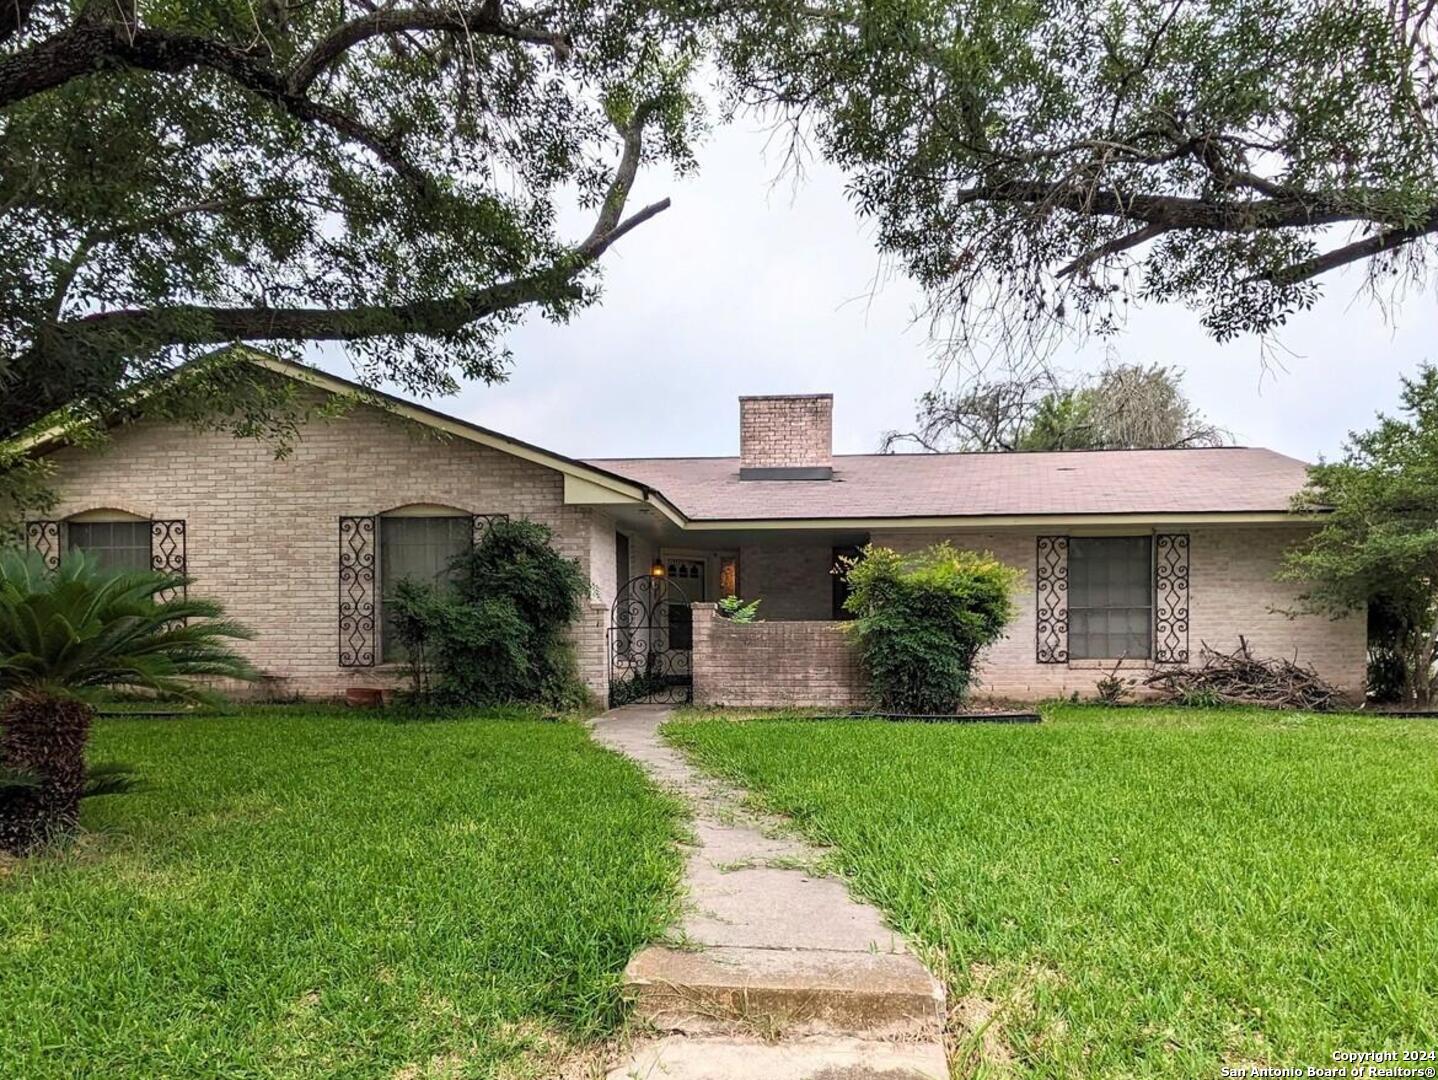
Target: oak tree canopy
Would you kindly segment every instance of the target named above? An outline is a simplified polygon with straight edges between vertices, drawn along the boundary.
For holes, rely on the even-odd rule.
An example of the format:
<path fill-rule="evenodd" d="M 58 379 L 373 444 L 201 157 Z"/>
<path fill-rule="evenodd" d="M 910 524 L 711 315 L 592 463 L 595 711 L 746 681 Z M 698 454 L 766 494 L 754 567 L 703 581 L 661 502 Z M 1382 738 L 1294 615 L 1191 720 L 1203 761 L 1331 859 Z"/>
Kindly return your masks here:
<path fill-rule="evenodd" d="M 595 0 L 526 3 L 513 0 L 4 0 L 0 15 L 0 439 L 61 408 L 94 416 L 115 406 L 137 384 L 195 353 L 237 341 L 292 348 L 307 342 L 342 341 L 359 371 L 422 395 L 451 390 L 456 377 L 493 381 L 506 370 L 501 334 L 529 306 L 561 320 L 596 297 L 591 269 L 613 243 L 666 208 L 667 200 L 637 209 L 628 200 L 639 167 L 663 161 L 687 169 L 695 112 L 686 85 L 694 46 L 684 24 L 659 7 Z M 557 225 L 558 212 L 575 190 L 593 213 L 588 231 L 569 236 Z"/>
<path fill-rule="evenodd" d="M 701 112 L 695 74 L 716 81 L 726 104 L 790 122 L 848 175 L 854 207 L 875 223 L 878 248 L 923 285 L 960 342 L 1034 356 L 1060 333 L 1113 331 L 1131 300 L 1190 304 L 1215 336 L 1270 332 L 1315 300 L 1326 274 L 1361 263 L 1378 284 L 1426 283 L 1438 222 L 1438 69 L 1432 0 L 1050 0 L 316 0 L 2 0 L 0 33 L 0 441 L 62 407 L 80 421 L 127 401 L 134 386 L 197 352 L 240 341 L 295 352 L 308 342 L 341 341 L 363 380 L 387 379 L 413 394 L 445 393 L 460 379 L 495 380 L 508 370 L 502 335 L 528 309 L 562 320 L 596 298 L 597 266 L 611 245 L 666 207 L 629 205 L 641 166 L 691 167 Z M 587 226 L 570 234 L 558 222 L 573 191 L 593 213 Z M 248 425 L 270 408 L 263 399 L 242 409 Z"/>
<path fill-rule="evenodd" d="M 789 121 L 850 176 L 851 201 L 877 225 L 877 244 L 929 291 L 934 313 L 962 345 L 1028 357 L 1065 331 L 1106 332 L 1121 327 L 1129 301 L 1178 302 L 1200 311 L 1205 329 L 1219 339 L 1274 330 L 1317 298 L 1325 274 L 1362 263 L 1378 286 L 1428 283 L 1438 223 L 1438 5 L 1428 0 L 1053 0 L 813 0 L 805 4 L 769 3 L 742 18 L 725 38 L 727 63 L 746 102 Z"/>

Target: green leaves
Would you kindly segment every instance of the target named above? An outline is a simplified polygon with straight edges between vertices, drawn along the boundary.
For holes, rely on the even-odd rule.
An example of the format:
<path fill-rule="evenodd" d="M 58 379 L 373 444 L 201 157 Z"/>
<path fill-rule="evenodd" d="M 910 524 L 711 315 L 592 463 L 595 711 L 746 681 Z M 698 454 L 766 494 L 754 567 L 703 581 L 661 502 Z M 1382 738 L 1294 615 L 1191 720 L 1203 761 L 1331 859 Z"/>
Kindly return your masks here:
<path fill-rule="evenodd" d="M 105 689 L 139 689 L 199 701 L 211 696 L 192 681 L 199 677 L 251 678 L 252 667 L 229 647 L 229 641 L 253 637 L 249 630 L 223 618 L 218 603 L 184 595 L 185 577 L 150 571 L 106 571 L 78 551 L 64 556 L 57 570 L 48 570 L 37 553 L 0 550 L 0 696 L 38 692 L 84 697 Z"/>
<path fill-rule="evenodd" d="M 969 689 L 978 652 L 998 638 L 1013 615 L 1013 593 L 1022 577 L 1019 571 L 998 561 L 990 554 L 958 550 L 946 541 L 910 555 L 871 545 L 843 568 L 850 591 L 845 607 L 857 617 L 852 627 L 881 707 L 889 710 L 918 714 L 939 714 L 953 711 Z"/>
<path fill-rule="evenodd" d="M 546 526 L 527 520 L 494 520 L 476 546 L 453 561 L 451 583 L 442 587 L 402 583 L 384 602 L 393 605 L 411 660 L 415 690 L 422 693 L 428 685 L 429 667 L 434 668 L 436 694 L 447 703 L 469 705 L 523 701 L 565 706 L 583 698 L 565 635 L 590 587 L 577 561 L 563 557 L 552 546 L 552 533 Z"/>
<path fill-rule="evenodd" d="M 1431 14 L 1375 2 L 1259 0 L 1013 3 L 984 0 L 887 0 L 877 3 L 761 4 L 737 14 L 725 29 L 724 54 L 739 100 L 791 119 L 850 175 L 850 196 L 861 214 L 874 220 L 878 243 L 929 290 L 937 313 L 955 318 L 957 346 L 1006 350 L 1018 357 L 1049 348 L 1062 331 L 1109 333 L 1123 324 L 1130 301 L 1179 302 L 1198 309 L 1215 337 L 1271 332 L 1316 299 L 1318 277 L 1342 264 L 1365 261 L 1376 276 L 1428 278 L 1421 254 L 1438 230 L 1438 65 L 1434 60 Z"/>
<path fill-rule="evenodd" d="M 1434 683 L 1433 661 L 1438 630 L 1438 369 L 1424 365 L 1415 379 L 1403 379 L 1402 412 L 1408 419 L 1381 416 L 1375 429 L 1350 435 L 1344 460 L 1310 467 L 1308 485 L 1294 503 L 1298 511 L 1323 511 L 1323 526 L 1288 555 L 1283 577 L 1305 583 L 1304 603 L 1312 609 L 1338 615 L 1372 606 L 1382 610 L 1380 648 L 1397 649 L 1406 656 L 1410 699 L 1427 701 Z"/>
<path fill-rule="evenodd" d="M 751 623 L 756 621 L 761 600 L 757 599 L 746 602 L 737 596 L 731 595 L 722 598 L 717 601 L 717 609 L 721 615 L 736 623 Z"/>
<path fill-rule="evenodd" d="M 560 320 L 594 299 L 590 270 L 606 244 L 576 256 L 584 237 L 564 235 L 556 223 L 576 189 L 587 205 L 615 197 L 613 230 L 630 186 L 613 183 L 642 159 L 689 168 L 698 112 L 688 88 L 697 45 L 688 23 L 665 6 L 586 1 L 561 5 L 409 2 L 366 14 L 351 5 L 177 1 L 142 5 L 135 25 L 103 27 L 111 6 L 94 6 L 82 20 L 63 5 L 47 6 L 0 46 L 0 225 L 8 239 L 0 256 L 0 380 L 8 400 L 0 440 L 70 404 L 77 420 L 92 422 L 123 404 L 134 385 L 212 347 L 239 341 L 283 342 L 342 341 L 361 373 L 423 396 L 451 391 L 455 376 L 494 382 L 508 370 L 500 334 L 531 305 Z M 657 137 L 629 151 L 610 119 L 645 108 Z"/>

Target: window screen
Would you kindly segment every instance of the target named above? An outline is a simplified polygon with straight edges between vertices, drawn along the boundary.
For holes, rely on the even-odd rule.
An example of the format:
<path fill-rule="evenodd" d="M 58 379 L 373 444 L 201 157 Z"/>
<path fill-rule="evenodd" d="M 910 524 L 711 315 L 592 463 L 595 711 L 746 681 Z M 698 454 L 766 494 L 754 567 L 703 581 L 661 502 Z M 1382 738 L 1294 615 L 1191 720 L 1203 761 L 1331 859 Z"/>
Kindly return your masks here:
<path fill-rule="evenodd" d="M 470 516 L 443 517 L 382 518 L 380 524 L 380 582 L 387 596 L 396 583 L 406 578 L 431 583 L 446 580 L 452 560 L 471 546 L 473 541 L 473 524 Z M 381 642 L 383 662 L 398 662 L 405 659 L 405 651 L 393 633 L 389 609 L 381 600 Z"/>
<path fill-rule="evenodd" d="M 1069 655 L 1071 659 L 1150 658 L 1152 637 L 1152 580 L 1151 537 L 1091 538 L 1071 537 L 1068 544 L 1068 583 Z"/>
<path fill-rule="evenodd" d="M 151 523 L 147 521 L 118 521 L 114 522 L 70 522 L 67 527 L 67 540 L 70 548 L 80 550 L 95 559 L 106 569 L 142 570 L 151 568 Z"/>

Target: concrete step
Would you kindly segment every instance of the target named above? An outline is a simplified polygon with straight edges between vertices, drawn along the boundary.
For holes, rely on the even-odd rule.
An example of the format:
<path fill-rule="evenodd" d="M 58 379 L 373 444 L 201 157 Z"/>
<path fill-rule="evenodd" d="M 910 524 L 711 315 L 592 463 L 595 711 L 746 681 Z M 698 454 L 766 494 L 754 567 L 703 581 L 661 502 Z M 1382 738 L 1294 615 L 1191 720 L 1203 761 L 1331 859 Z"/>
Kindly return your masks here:
<path fill-rule="evenodd" d="M 636 1048 L 629 1060 L 608 1074 L 608 1080 L 947 1080 L 948 1072 L 944 1054 L 938 1039 L 915 1043 L 821 1037 L 771 1044 L 753 1040 L 698 1038 L 673 1036 Z"/>
<path fill-rule="evenodd" d="M 937 1039 L 943 1030 L 944 989 L 911 954 L 821 950 L 715 947 L 688 952 L 653 945 L 636 954 L 625 970 L 626 986 L 638 1016 L 660 1031 L 690 1034 L 737 1033 L 772 1039 L 819 1034 L 878 1038 Z"/>

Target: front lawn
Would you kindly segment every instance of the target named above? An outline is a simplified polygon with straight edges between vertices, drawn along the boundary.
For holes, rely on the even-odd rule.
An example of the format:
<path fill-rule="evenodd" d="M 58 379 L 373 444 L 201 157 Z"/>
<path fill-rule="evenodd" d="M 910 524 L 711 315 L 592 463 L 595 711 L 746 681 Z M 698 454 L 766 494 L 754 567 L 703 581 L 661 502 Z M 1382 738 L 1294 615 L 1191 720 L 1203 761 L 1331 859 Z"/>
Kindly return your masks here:
<path fill-rule="evenodd" d="M 398 724 L 370 715 L 307 709 L 256 709 L 234 716 L 104 720 L 96 729 L 91 758 L 135 763 L 152 791 L 87 803 L 84 835 L 67 851 L 0 867 L 0 1075 L 7 1077 L 406 1077 L 553 1076 L 558 1058 L 610 1032 L 620 1015 L 617 980 L 632 951 L 662 931 L 675 908 L 679 870 L 676 807 L 653 792 L 634 765 L 593 745 L 578 724 L 525 719 L 474 718 Z"/>
<path fill-rule="evenodd" d="M 1039 726 L 897 724 L 764 718 L 742 722 L 690 713 L 666 727 L 666 735 L 704 766 L 747 785 L 762 804 L 792 816 L 805 834 L 836 846 L 832 858 L 861 892 L 886 910 L 898 928 L 926 946 L 948 985 L 958 1037 L 956 1076 L 984 1073 L 1050 1077 L 1217 1076 L 1222 1064 L 1332 1065 L 1332 1050 L 1438 1049 L 1438 721 L 1227 711 L 1054 707 Z"/>

